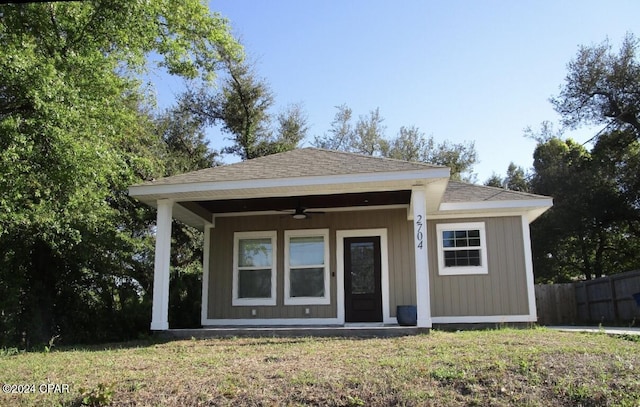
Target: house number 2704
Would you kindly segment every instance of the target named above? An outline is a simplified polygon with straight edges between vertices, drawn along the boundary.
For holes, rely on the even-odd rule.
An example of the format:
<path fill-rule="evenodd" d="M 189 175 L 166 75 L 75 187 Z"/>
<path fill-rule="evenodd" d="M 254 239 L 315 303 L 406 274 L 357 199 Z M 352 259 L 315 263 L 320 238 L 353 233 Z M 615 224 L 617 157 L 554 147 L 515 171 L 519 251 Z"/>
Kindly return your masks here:
<path fill-rule="evenodd" d="M 422 249 L 423 249 L 423 240 L 424 236 L 423 231 L 423 216 L 421 215 L 417 215 L 416 222 L 416 234 L 417 248 Z"/>

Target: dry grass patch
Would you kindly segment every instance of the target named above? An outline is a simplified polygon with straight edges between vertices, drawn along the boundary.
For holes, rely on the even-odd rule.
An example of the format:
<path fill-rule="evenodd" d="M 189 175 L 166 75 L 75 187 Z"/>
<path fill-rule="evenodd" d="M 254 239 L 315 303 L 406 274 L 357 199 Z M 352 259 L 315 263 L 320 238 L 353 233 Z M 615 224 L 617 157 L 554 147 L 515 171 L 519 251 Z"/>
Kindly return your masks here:
<path fill-rule="evenodd" d="M 166 343 L 136 342 L 113 346 L 58 350 L 50 353 L 24 353 L 0 356 L 0 382 L 16 384 L 67 383 L 72 391 L 65 394 L 20 394 L 0 395 L 0 404 L 18 406 L 43 405 L 73 406 L 91 402 L 121 406 L 314 405 L 346 406 L 375 405 L 460 405 L 530 406 L 565 405 L 602 406 L 608 405 L 637 406 L 640 402 L 640 342 L 601 334 L 562 333 L 543 329 L 447 333 L 435 331 L 427 335 L 388 339 L 250 338 L 175 341 Z"/>

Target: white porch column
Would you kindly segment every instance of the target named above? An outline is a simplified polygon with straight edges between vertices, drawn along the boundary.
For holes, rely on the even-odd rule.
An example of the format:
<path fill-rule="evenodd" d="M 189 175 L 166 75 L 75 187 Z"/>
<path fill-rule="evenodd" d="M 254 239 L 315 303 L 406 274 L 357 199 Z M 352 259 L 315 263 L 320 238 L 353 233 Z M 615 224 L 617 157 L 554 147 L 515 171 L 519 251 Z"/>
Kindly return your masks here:
<path fill-rule="evenodd" d="M 172 225 L 172 211 L 173 201 L 167 199 L 157 200 L 157 217 L 156 238 L 154 272 L 153 298 L 151 330 L 169 330 L 168 319 L 169 286 L 170 274 L 171 227 Z"/>
<path fill-rule="evenodd" d="M 412 192 L 411 202 L 414 227 L 414 241 L 415 261 L 416 283 L 417 315 L 417 326 L 424 328 L 432 328 L 430 302 L 429 271 L 428 264 L 428 258 L 426 210 L 426 192 L 424 187 L 413 187 Z"/>
<path fill-rule="evenodd" d="M 203 265 L 202 289 L 201 310 L 201 325 L 207 325 L 208 313 L 208 302 L 209 294 L 208 290 L 209 284 L 210 247 L 211 241 L 211 233 L 214 226 L 213 224 L 205 224 L 204 229 Z"/>

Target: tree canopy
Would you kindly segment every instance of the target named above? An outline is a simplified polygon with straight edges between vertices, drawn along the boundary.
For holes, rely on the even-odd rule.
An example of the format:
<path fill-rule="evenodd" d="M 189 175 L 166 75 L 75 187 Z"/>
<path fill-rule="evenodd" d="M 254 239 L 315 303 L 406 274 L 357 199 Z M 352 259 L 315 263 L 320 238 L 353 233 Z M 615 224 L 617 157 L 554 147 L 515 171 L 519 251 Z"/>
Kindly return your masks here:
<path fill-rule="evenodd" d="M 244 61 L 225 57 L 225 74 L 220 91 L 206 84 L 195 90 L 189 90 L 180 96 L 179 103 L 183 112 L 193 115 L 195 120 L 207 127 L 220 126 L 223 132 L 231 136 L 232 145 L 222 149 L 222 153 L 233 154 L 244 160 L 294 149 L 305 136 L 308 130 L 307 119 L 300 104 L 291 105 L 277 116 L 275 122 L 270 112 L 275 101 L 267 81 L 257 76 L 254 66 Z"/>
<path fill-rule="evenodd" d="M 616 53 L 608 40 L 598 45 L 580 46 L 576 56 L 567 66 L 568 73 L 558 95 L 549 100 L 561 116 L 563 128 L 556 130 L 551 122 L 545 121 L 537 132 L 528 128 L 524 135 L 537 141 L 533 172 L 524 178 L 526 186 L 531 192 L 554 197 L 554 206 L 531 225 L 535 277 L 538 282 L 562 282 L 580 279 L 586 279 L 636 269 L 640 263 L 640 186 L 637 175 L 640 171 L 640 127 L 638 123 L 640 111 L 640 65 L 637 59 L 638 40 L 631 33 L 627 35 Z M 564 137 L 563 132 L 583 125 L 605 125 L 583 144 Z M 503 180 L 503 187 L 516 189 Z M 501 180 L 498 176 L 490 180 L 494 184 Z"/>
<path fill-rule="evenodd" d="M 632 34 L 627 34 L 617 54 L 612 50 L 612 46 L 608 40 L 599 45 L 580 47 L 576 57 L 567 65 L 568 73 L 559 95 L 550 100 L 562 118 L 563 124 L 571 128 L 584 124 L 606 125 L 607 131 L 622 130 L 628 129 L 635 133 L 636 138 L 640 138 L 640 62 L 637 55 L 639 40 Z"/>
<path fill-rule="evenodd" d="M 532 175 L 527 174 L 523 167 L 519 166 L 512 162 L 507 166 L 506 176 L 503 178 L 494 173 L 490 178 L 485 181 L 484 185 L 489 186 L 502 188 L 515 191 L 526 192 L 530 192 L 530 184 L 529 179 Z"/>
<path fill-rule="evenodd" d="M 153 67 L 151 60 L 170 73 L 198 81 L 212 81 L 224 55 L 240 60 L 243 50 L 230 33 L 227 21 L 196 0 L 134 2 L 120 0 L 0 5 L 0 203 L 0 329 L 4 343 L 23 339 L 25 345 L 46 341 L 59 333 L 66 340 L 99 340 L 105 336 L 137 331 L 130 326 L 148 318 L 138 295 L 150 287 L 149 257 L 142 254 L 149 248 L 150 212 L 125 196 L 128 185 L 165 174 L 162 155 L 175 140 L 167 136 L 163 145 L 161 134 L 172 133 L 166 125 L 160 131 L 150 107 L 148 92 L 142 87 L 138 75 Z M 192 164 L 178 164 L 176 158 L 175 167 L 186 168 Z"/>
<path fill-rule="evenodd" d="M 453 179 L 472 181 L 475 177 L 473 166 L 477 161 L 477 155 L 474 142 L 458 143 L 452 143 L 448 141 L 437 143 L 432 136 L 427 136 L 415 126 L 401 127 L 396 137 L 389 139 L 386 135 L 386 128 L 383 124 L 384 120 L 377 108 L 371 111 L 365 116 L 360 116 L 354 125 L 353 120 L 353 111 L 345 104 L 336 107 L 337 111 L 328 133 L 322 136 L 316 136 L 313 143 L 316 147 L 384 157 L 446 166 L 451 169 L 451 175 Z"/>
<path fill-rule="evenodd" d="M 637 176 L 640 170 L 640 144 L 627 132 L 618 131 L 601 135 L 591 151 L 571 140 L 552 139 L 538 146 L 534 154 L 534 175 L 530 183 L 533 192 L 554 197 L 554 207 L 532 225 L 532 234 L 536 276 L 539 281 L 567 281 L 579 278 L 591 278 L 634 269 L 640 262 L 640 187 Z"/>

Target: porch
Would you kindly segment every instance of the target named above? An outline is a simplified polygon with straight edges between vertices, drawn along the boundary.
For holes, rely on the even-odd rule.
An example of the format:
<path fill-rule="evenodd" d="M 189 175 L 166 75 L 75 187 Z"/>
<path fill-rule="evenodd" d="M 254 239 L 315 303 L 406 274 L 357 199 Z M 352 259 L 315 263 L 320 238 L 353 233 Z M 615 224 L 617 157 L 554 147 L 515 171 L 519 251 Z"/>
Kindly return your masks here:
<path fill-rule="evenodd" d="M 346 330 L 328 331 L 325 326 L 351 322 L 378 321 L 388 324 L 396 322 L 392 314 L 396 303 L 417 305 L 418 327 L 427 328 L 431 326 L 425 226 L 428 212 L 435 212 L 447 187 L 449 168 L 314 149 L 302 149 L 243 162 L 163 179 L 129 188 L 131 195 L 157 208 L 157 222 L 151 331 L 168 331 L 168 297 L 171 242 L 171 223 L 174 218 L 204 231 L 202 325 L 206 327 L 245 326 L 257 324 L 276 327 L 284 325 L 311 325 L 319 327 L 315 334 L 332 335 Z M 344 286 L 348 281 L 342 252 L 346 244 L 361 245 L 364 254 L 372 247 L 374 264 L 371 281 L 375 298 L 350 298 L 363 293 L 347 293 Z M 303 266 L 312 270 L 304 274 L 294 267 L 297 277 L 292 277 L 291 262 L 284 263 L 291 250 L 284 250 L 290 242 L 317 239 L 316 246 L 324 245 L 324 254 L 317 264 Z M 400 242 L 391 271 L 403 276 L 389 275 L 387 239 Z M 357 300 L 360 306 L 366 302 L 371 310 L 371 317 L 347 315 L 358 307 L 349 305 Z M 237 335 L 240 331 L 217 331 L 213 335 Z M 385 215 L 395 210 L 395 220 L 392 224 Z M 306 288 L 304 278 L 314 279 L 315 285 Z M 406 282 L 394 292 L 392 281 Z M 259 263 L 262 268 L 239 264 L 239 259 L 248 264 Z M 362 242 L 353 240 L 366 238 L 373 241 Z M 361 335 L 372 334 L 361 328 Z M 296 291 L 289 287 L 295 283 Z M 269 253 L 260 257 L 257 253 Z"/>

